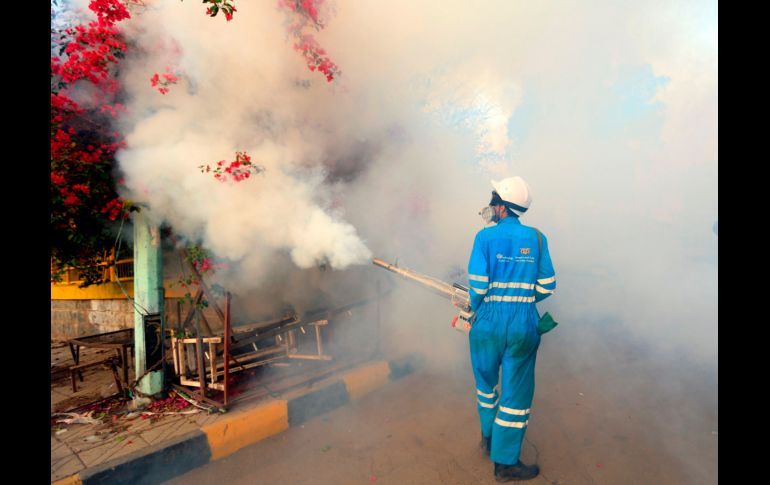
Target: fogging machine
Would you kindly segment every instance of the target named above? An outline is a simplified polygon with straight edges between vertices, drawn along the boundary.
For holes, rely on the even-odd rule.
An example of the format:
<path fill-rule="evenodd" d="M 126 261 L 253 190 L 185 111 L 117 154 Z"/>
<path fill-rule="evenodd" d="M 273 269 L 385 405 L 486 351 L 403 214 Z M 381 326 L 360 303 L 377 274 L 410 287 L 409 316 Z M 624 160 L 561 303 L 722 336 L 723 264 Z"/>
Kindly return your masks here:
<path fill-rule="evenodd" d="M 371 261 L 376 265 L 397 274 L 407 279 L 423 285 L 437 294 L 450 300 L 454 306 L 458 308 L 460 312 L 451 320 L 451 326 L 456 330 L 463 332 L 469 332 L 473 321 L 474 315 L 470 307 L 470 298 L 468 288 L 457 283 L 451 284 L 426 275 L 422 274 L 410 269 L 396 266 L 376 258 Z"/>
<path fill-rule="evenodd" d="M 468 288 L 456 283 L 450 284 L 407 268 L 395 266 L 375 258 L 372 263 L 412 281 L 417 282 L 443 297 L 450 299 L 453 305 L 459 309 L 459 313 L 450 321 L 453 329 L 463 332 L 469 332 L 476 314 L 471 311 Z M 547 311 L 539 320 L 537 324 L 537 330 L 540 335 L 548 332 L 557 326 L 558 322 L 554 321 L 551 315 Z"/>

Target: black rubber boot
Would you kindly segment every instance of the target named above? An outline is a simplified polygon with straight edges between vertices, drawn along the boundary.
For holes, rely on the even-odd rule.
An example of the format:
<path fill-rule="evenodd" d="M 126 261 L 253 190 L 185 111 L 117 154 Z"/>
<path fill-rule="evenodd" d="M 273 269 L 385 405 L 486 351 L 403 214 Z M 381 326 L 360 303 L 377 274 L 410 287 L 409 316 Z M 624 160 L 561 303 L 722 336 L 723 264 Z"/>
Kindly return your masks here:
<path fill-rule="evenodd" d="M 539 473 L 539 467 L 536 465 L 525 465 L 520 461 L 513 465 L 505 465 L 497 463 L 494 464 L 494 475 L 497 482 L 505 482 L 519 480 L 529 480 L 535 478 Z"/>
<path fill-rule="evenodd" d="M 482 436 L 480 444 L 480 449 L 483 454 L 487 457 L 489 457 L 491 452 L 491 438 L 487 438 L 487 437 Z"/>

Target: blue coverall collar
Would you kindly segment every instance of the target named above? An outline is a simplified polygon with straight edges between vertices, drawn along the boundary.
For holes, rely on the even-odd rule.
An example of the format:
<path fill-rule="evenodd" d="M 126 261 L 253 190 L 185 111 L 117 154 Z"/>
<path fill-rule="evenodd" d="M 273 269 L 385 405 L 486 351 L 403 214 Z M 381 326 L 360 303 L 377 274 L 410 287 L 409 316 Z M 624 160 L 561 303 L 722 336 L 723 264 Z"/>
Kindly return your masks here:
<path fill-rule="evenodd" d="M 521 223 L 518 217 L 510 216 L 510 215 L 507 217 L 499 220 L 498 223 L 499 224 L 509 223 L 514 224 L 521 224 Z"/>

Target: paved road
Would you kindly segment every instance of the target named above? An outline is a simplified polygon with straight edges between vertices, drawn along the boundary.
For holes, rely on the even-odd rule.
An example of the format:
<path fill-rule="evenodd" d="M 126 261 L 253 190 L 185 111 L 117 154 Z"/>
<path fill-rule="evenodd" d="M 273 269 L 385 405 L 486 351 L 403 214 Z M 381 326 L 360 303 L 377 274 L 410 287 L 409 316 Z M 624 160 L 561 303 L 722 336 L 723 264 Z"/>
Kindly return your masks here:
<path fill-rule="evenodd" d="M 526 462 L 538 461 L 543 474 L 529 483 L 574 484 L 717 484 L 717 411 L 715 366 L 698 366 L 684 360 L 662 356 L 638 346 L 617 344 L 622 340 L 609 334 L 598 344 L 587 331 L 564 328 L 544 339 L 538 359 L 535 400 L 522 459 Z M 463 352 L 464 341 L 456 338 L 452 344 L 464 357 L 437 365 L 430 364 L 416 373 L 388 385 L 351 404 L 318 417 L 304 424 L 167 482 L 171 484 L 259 484 L 493 484 L 492 464 L 477 451 L 479 436 L 469 361 Z M 564 352 L 565 348 L 577 349 L 581 347 L 591 352 Z"/>

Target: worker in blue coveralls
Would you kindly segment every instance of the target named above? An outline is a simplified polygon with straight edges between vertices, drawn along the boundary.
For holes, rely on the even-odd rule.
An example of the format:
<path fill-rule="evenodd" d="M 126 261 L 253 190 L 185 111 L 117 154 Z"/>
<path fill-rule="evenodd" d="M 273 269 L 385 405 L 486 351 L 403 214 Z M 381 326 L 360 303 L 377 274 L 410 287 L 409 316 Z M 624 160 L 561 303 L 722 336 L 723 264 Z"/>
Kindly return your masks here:
<path fill-rule="evenodd" d="M 494 476 L 498 482 L 533 479 L 540 472 L 537 465 L 524 465 L 519 459 L 523 440 L 527 428 L 534 391 L 534 376 L 536 356 L 541 338 L 537 328 L 539 317 L 535 304 L 551 295 L 556 287 L 555 274 L 549 253 L 546 237 L 535 228 L 523 225 L 519 219 L 529 208 L 532 200 L 530 186 L 519 176 L 491 182 L 494 189 L 489 206 L 482 209 L 482 217 L 497 224 L 480 230 L 476 235 L 468 267 L 471 309 L 475 314 L 469 336 L 472 367 L 476 385 L 477 408 L 480 418 L 482 440 L 481 448 L 494 463 Z M 497 387 L 501 367 L 499 391 Z"/>

